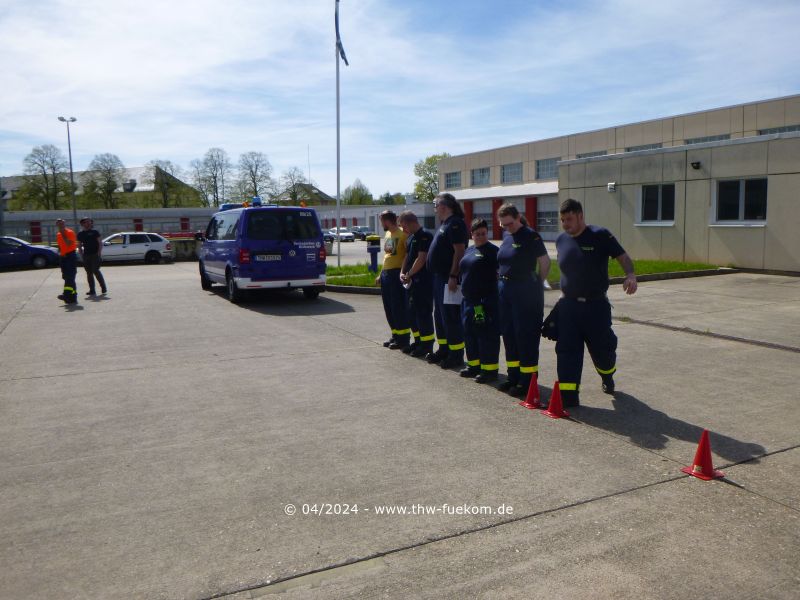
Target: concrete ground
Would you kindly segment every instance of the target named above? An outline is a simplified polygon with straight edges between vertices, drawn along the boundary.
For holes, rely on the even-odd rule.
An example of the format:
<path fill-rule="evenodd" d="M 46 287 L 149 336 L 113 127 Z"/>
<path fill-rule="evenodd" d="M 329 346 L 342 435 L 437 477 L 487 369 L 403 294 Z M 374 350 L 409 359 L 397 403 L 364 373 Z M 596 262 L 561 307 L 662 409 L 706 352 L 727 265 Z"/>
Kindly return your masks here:
<path fill-rule="evenodd" d="M 388 336 L 379 297 L 329 293 L 312 302 L 295 293 L 263 296 L 236 307 L 218 290 L 202 292 L 194 263 L 105 267 L 110 295 L 66 309 L 56 299 L 61 283 L 57 270 L 0 272 L 0 598 L 254 598 L 282 594 L 282 598 L 797 598 L 800 587 L 800 410 L 796 382 L 800 356 L 800 278 L 744 274 L 643 283 L 635 297 L 624 297 L 618 285 L 611 290 L 620 341 L 618 391 L 614 398 L 601 394 L 598 376 L 585 368 L 583 404 L 569 420 L 552 420 L 522 408 L 509 396 L 379 345 Z M 684 475 L 704 427 L 710 431 L 714 463 L 728 478 L 707 483 Z M 547 398 L 555 375 L 553 343 L 542 341 L 541 390 Z M 378 514 L 383 505 L 432 514 Z"/>

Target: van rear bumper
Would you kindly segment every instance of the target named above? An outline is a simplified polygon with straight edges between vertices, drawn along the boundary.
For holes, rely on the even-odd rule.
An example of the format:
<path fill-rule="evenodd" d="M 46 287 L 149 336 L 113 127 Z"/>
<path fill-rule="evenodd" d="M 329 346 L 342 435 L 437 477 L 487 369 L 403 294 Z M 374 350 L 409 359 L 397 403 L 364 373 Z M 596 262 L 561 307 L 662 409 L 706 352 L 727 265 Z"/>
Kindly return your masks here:
<path fill-rule="evenodd" d="M 272 280 L 252 280 L 251 278 L 239 277 L 234 278 L 237 286 L 241 289 L 267 289 L 312 287 L 317 286 L 324 287 L 326 282 L 325 275 L 315 279 Z"/>

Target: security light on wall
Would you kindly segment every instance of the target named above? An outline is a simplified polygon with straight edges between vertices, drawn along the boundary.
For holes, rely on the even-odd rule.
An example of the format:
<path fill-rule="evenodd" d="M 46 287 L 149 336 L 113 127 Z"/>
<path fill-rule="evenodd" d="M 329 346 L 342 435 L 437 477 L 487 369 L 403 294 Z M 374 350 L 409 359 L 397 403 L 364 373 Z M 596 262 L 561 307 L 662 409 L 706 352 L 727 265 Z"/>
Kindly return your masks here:
<path fill-rule="evenodd" d="M 616 191 L 616 182 L 609 182 L 607 185 L 607 191 L 610 193 L 612 193 Z"/>
<path fill-rule="evenodd" d="M 690 163 L 692 168 L 695 170 L 699 170 L 701 167 L 701 162 L 699 161 L 694 161 Z"/>

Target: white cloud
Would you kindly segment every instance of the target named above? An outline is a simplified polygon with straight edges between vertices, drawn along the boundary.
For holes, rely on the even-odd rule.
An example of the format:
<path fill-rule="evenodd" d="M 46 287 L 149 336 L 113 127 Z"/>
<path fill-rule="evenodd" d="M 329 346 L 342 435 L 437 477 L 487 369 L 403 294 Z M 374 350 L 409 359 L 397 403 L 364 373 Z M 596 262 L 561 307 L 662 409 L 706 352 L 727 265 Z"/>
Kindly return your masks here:
<path fill-rule="evenodd" d="M 800 10 L 796 2 L 751 3 L 736 1 L 649 3 L 626 1 L 569 4 L 497 2 L 497 11 L 512 14 L 501 27 L 489 23 L 429 24 L 426 19 L 429 3 L 420 1 L 342 0 L 342 36 L 351 66 L 342 66 L 342 189 L 358 177 L 375 193 L 412 190 L 414 161 L 434 152 L 461 153 L 640 120 L 798 92 L 800 49 L 795 32 Z M 159 156 L 185 165 L 214 145 L 225 148 L 234 160 L 245 150 L 265 151 L 277 172 L 296 165 L 305 170 L 310 146 L 313 178 L 329 193 L 335 193 L 335 127 L 333 1 L 226 1 L 82 0 L 78 2 L 6 0 L 0 18 L 3 34 L 2 73 L 4 93 L 0 97 L 0 174 L 18 173 L 23 158 L 35 144 L 65 145 L 63 126 L 54 119 L 60 114 L 77 116 L 73 137 L 76 168 L 83 168 L 97 152 L 114 152 L 130 167 Z"/>

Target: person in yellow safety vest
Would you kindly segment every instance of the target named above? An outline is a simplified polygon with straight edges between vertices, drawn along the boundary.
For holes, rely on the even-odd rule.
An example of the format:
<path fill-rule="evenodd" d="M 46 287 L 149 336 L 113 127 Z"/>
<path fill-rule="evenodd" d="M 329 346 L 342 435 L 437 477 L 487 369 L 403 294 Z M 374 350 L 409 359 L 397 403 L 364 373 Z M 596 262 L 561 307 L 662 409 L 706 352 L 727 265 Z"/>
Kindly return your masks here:
<path fill-rule="evenodd" d="M 58 232 L 56 237 L 59 249 L 60 259 L 60 266 L 64 282 L 63 293 L 57 297 L 67 304 L 74 304 L 78 302 L 76 282 L 77 268 L 77 249 L 78 247 L 76 233 L 71 229 L 67 228 L 64 219 L 58 219 L 56 222 Z"/>

